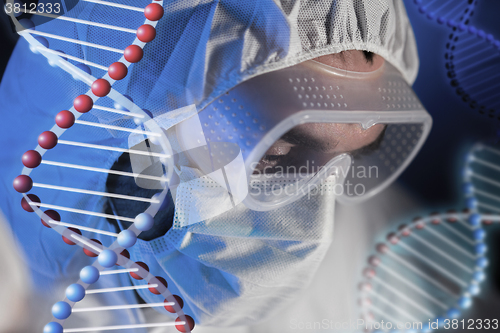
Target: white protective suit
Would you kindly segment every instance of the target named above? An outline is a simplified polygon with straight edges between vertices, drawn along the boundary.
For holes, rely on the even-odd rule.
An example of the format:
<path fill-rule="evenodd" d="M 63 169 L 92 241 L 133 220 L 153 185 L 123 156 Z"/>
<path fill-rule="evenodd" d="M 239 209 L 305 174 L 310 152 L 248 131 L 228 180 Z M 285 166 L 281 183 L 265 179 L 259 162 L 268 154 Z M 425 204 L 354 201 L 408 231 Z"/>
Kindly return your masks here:
<path fill-rule="evenodd" d="M 219 96 L 243 81 L 261 74 L 286 67 L 323 55 L 349 50 L 366 50 L 380 55 L 397 68 L 408 82 L 412 83 L 417 75 L 418 63 L 415 41 L 402 0 L 340 0 L 318 1 L 282 0 L 244 1 L 236 0 L 204 1 L 179 0 L 164 3 L 165 15 L 157 27 L 159 37 L 146 48 L 144 60 L 133 67 L 129 76 L 113 88 L 133 96 L 135 103 L 151 111 L 154 116 L 192 104 L 201 110 Z M 371 234 L 357 235 L 358 229 L 366 231 L 364 218 L 344 218 L 337 215 L 337 219 L 352 223 L 345 227 L 351 230 L 337 241 L 324 261 L 316 276 L 318 283 L 311 283 L 314 288 L 328 289 L 332 292 L 331 297 L 354 303 L 354 297 L 345 284 L 354 281 L 358 260 L 366 254 L 362 249 L 370 243 Z M 270 332 L 294 330 L 290 317 L 299 318 L 295 313 L 303 313 L 303 321 L 317 321 L 316 317 L 304 315 L 311 309 L 318 308 L 317 315 L 328 309 L 335 313 L 327 319 L 345 318 L 354 319 L 352 310 L 341 303 L 327 302 L 332 308 L 318 305 L 328 299 L 314 297 L 315 290 L 303 297 L 313 297 L 304 308 L 300 301 L 280 315 L 272 318 L 270 322 L 262 323 Z M 212 309 L 207 309 L 205 316 L 197 299 L 188 300 L 186 305 L 194 312 L 198 312 L 195 317 L 212 326 L 238 325 L 235 321 Z M 338 256 L 340 248 L 347 254 L 355 252 L 360 255 L 345 261 L 346 267 L 340 269 L 355 274 L 330 284 L 331 270 L 342 266 L 343 258 L 333 259 L 337 264 L 326 265 L 330 256 Z M 94 11 L 93 4 L 86 2 L 75 7 L 81 18 L 98 17 L 104 21 L 113 14 L 112 10 L 105 12 Z M 94 325 L 104 324 L 108 320 L 119 320 L 124 323 L 141 321 L 142 314 L 117 313 L 111 318 L 99 318 Z M 78 38 L 87 40 L 108 38 L 104 35 L 97 36 L 85 31 L 77 31 Z M 245 315 L 245 325 L 252 326 L 249 318 L 256 321 L 265 318 L 264 314 L 257 312 Z M 96 111 L 97 118 L 104 123 L 112 123 L 118 119 L 106 118 Z M 97 59 L 89 52 L 86 56 L 89 61 L 102 63 L 104 59 Z M 173 283 L 170 287 L 177 291 L 183 287 Z M 352 249 L 357 238 L 362 247 Z M 240 311 L 250 311 L 251 307 L 244 306 Z M 353 236 L 352 240 L 344 244 L 348 236 Z M 67 80 L 61 76 L 53 80 Z M 376 210 L 380 205 L 368 206 Z M 324 252 L 315 258 L 324 257 Z M 132 253 L 133 260 L 139 259 Z M 322 297 L 327 293 L 318 292 Z M 255 331 L 265 331 L 263 327 Z M 375 213 L 369 211 L 372 218 Z M 378 220 L 386 222 L 384 217 Z"/>

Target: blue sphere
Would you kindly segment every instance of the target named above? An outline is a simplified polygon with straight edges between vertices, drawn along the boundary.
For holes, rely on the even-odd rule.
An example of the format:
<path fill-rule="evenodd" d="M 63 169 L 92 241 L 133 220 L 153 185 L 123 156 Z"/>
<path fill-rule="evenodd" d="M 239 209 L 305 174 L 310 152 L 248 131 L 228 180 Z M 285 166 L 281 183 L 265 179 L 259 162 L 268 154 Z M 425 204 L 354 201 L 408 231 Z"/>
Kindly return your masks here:
<path fill-rule="evenodd" d="M 474 189 L 472 184 L 470 183 L 465 183 L 463 186 L 463 190 L 466 195 L 472 195 L 473 191 L 473 189 Z"/>
<path fill-rule="evenodd" d="M 84 64 L 80 63 L 76 64 L 75 67 L 79 68 L 81 70 L 90 75 L 92 74 L 90 67 Z M 78 74 L 74 74 L 72 75 L 73 79 L 77 80 L 81 80 L 82 79 L 80 75 Z"/>
<path fill-rule="evenodd" d="M 438 24 L 442 24 L 445 23 L 446 19 L 444 17 L 440 16 L 437 20 Z"/>
<path fill-rule="evenodd" d="M 66 290 L 66 296 L 70 301 L 74 302 L 78 302 L 82 300 L 85 296 L 85 289 L 82 285 L 78 284 L 71 284 Z"/>
<path fill-rule="evenodd" d="M 447 317 L 454 319 L 459 317 L 460 315 L 460 311 L 458 309 L 452 308 L 447 311 Z"/>
<path fill-rule="evenodd" d="M 474 239 L 478 241 L 479 241 L 485 238 L 486 233 L 485 232 L 483 229 L 476 229 L 478 230 L 474 230 Z"/>
<path fill-rule="evenodd" d="M 475 249 L 477 254 L 481 255 L 485 253 L 487 248 L 485 244 L 483 243 L 478 243 L 477 245 L 476 243 Z"/>
<path fill-rule="evenodd" d="M 25 18 L 24 19 L 20 19 L 19 22 L 24 29 L 36 30 L 35 29 L 35 25 L 32 20 Z"/>
<path fill-rule="evenodd" d="M 41 36 L 35 36 L 34 38 L 39 42 L 45 47 L 47 48 L 49 47 L 49 43 L 47 39 Z M 38 53 L 37 49 L 34 48 L 38 46 L 36 45 L 30 45 L 30 49 L 33 53 L 37 54 Z"/>
<path fill-rule="evenodd" d="M 480 293 L 480 289 L 478 285 L 476 284 L 471 284 L 469 288 L 468 287 L 468 292 L 472 295 L 474 296 L 479 294 Z"/>
<path fill-rule="evenodd" d="M 465 297 L 461 297 L 458 302 L 460 308 L 465 309 L 469 308 L 472 303 L 472 301 L 470 297 L 464 296 Z"/>
<path fill-rule="evenodd" d="M 479 214 L 475 213 L 474 213 L 469 216 L 468 220 L 470 224 L 470 225 L 475 226 L 479 226 L 481 222 L 481 216 Z"/>
<path fill-rule="evenodd" d="M 494 42 L 495 48 L 496 46 L 499 50 L 500 48 L 500 40 L 499 42 L 498 40 Z"/>
<path fill-rule="evenodd" d="M 477 207 L 477 203 L 478 205 L 477 199 L 470 197 L 472 198 L 468 198 L 466 202 L 467 208 L 472 209 L 478 208 Z"/>
<path fill-rule="evenodd" d="M 71 312 L 71 306 L 66 302 L 61 301 L 56 303 L 55 303 L 52 308 L 52 312 L 53 316 L 57 319 L 63 320 L 68 318 L 70 316 Z"/>
<path fill-rule="evenodd" d="M 484 257 L 482 257 L 477 259 L 476 264 L 479 268 L 485 268 L 488 264 L 488 260 Z"/>
<path fill-rule="evenodd" d="M 471 175 L 472 173 L 471 169 L 467 168 L 463 170 L 463 175 L 462 175 L 464 179 L 464 181 L 465 181 L 469 182 L 470 180 Z"/>
<path fill-rule="evenodd" d="M 134 117 L 134 123 L 138 126 L 145 122 L 153 118 L 153 114 L 148 110 L 146 109 L 141 110 L 148 115 L 144 118 Z"/>
<path fill-rule="evenodd" d="M 14 10 L 8 15 L 12 14 L 16 17 L 18 17 L 23 14 L 23 13 L 24 12 L 20 11 L 16 13 Z M 22 8 L 23 4 L 23 2 L 19 0 L 15 0 L 13 3 L 15 6 L 15 4 L 19 4 Z M 4 9 L 5 11 L 5 6 Z"/>
<path fill-rule="evenodd" d="M 137 239 L 137 237 L 134 232 L 133 232 L 129 230 L 124 230 L 119 233 L 117 240 L 118 244 L 123 247 L 126 248 L 132 247 L 136 243 Z"/>
<path fill-rule="evenodd" d="M 88 284 L 92 284 L 98 281 L 100 275 L 99 271 L 96 267 L 92 266 L 85 266 L 80 272 L 80 278 L 84 283 Z"/>
<path fill-rule="evenodd" d="M 59 323 L 55 322 L 51 322 L 47 324 L 44 327 L 43 333 L 63 333 L 63 328 Z"/>
<path fill-rule="evenodd" d="M 44 46 L 44 47 L 49 48 L 49 43 L 47 39 L 41 36 L 35 36 L 34 38 Z"/>
<path fill-rule="evenodd" d="M 458 29 L 462 32 L 465 32 L 463 31 L 467 30 L 467 26 L 463 23 L 462 23 L 458 25 Z"/>
<path fill-rule="evenodd" d="M 477 36 L 481 39 L 485 39 L 487 34 L 486 34 L 484 30 L 480 30 L 477 32 Z"/>
<path fill-rule="evenodd" d="M 164 210 L 168 208 L 169 206 L 169 200 L 168 194 L 161 203 L 159 210 Z M 160 200 L 161 193 L 158 193 L 152 196 L 153 201 L 154 200 Z"/>
<path fill-rule="evenodd" d="M 56 62 L 51 60 L 52 59 L 48 59 L 48 62 L 50 66 L 55 67 L 57 66 Z M 63 51 L 59 50 L 54 50 L 60 53 L 65 54 Z M 66 60 L 68 59 L 64 57 L 59 55 L 62 59 Z"/>
<path fill-rule="evenodd" d="M 124 111 L 129 111 L 128 109 L 116 102 L 114 104 L 114 108 L 117 109 Z M 123 95 L 124 97 L 133 102 L 133 100 L 130 96 L 126 95 Z"/>
<path fill-rule="evenodd" d="M 437 317 L 436 320 L 437 324 L 438 322 L 438 327 L 440 328 L 444 326 L 445 322 L 445 318 L 443 317 Z"/>
<path fill-rule="evenodd" d="M 116 263 L 118 259 L 117 255 L 114 251 L 110 250 L 103 250 L 98 256 L 98 261 L 103 267 L 108 268 L 113 267 Z"/>
<path fill-rule="evenodd" d="M 91 68 L 88 66 L 82 63 L 79 63 L 74 66 L 76 67 L 90 75 L 91 75 L 92 71 L 91 73 Z"/>
<path fill-rule="evenodd" d="M 473 279 L 478 282 L 480 282 L 484 281 L 485 277 L 485 275 L 483 271 L 476 271 L 473 275 Z"/>
<path fill-rule="evenodd" d="M 471 34 L 476 34 L 477 32 L 477 28 L 473 27 L 474 26 L 469 26 L 469 27 L 468 29 Z"/>
<path fill-rule="evenodd" d="M 457 26 L 457 23 L 456 22 L 452 20 L 448 20 L 447 22 L 447 26 L 451 28 L 453 28 Z"/>
<path fill-rule="evenodd" d="M 142 213 L 138 215 L 135 218 L 134 224 L 138 230 L 142 231 L 146 231 L 151 229 L 152 228 L 154 224 L 154 220 L 152 216 L 146 213 Z"/>

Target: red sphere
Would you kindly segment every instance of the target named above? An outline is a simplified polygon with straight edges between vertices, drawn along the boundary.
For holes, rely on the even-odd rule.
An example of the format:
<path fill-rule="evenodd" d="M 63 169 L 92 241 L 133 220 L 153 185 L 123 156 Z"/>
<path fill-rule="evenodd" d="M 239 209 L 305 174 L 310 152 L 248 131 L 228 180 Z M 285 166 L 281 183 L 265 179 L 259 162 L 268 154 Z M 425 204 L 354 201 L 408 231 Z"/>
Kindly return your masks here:
<path fill-rule="evenodd" d="M 148 24 L 144 24 L 137 29 L 137 38 L 141 41 L 147 43 L 153 41 L 156 36 L 156 29 L 152 26 Z"/>
<path fill-rule="evenodd" d="M 13 186 L 16 191 L 20 193 L 25 193 L 31 190 L 33 183 L 32 179 L 29 176 L 25 175 L 20 175 L 15 178 L 13 182 Z"/>
<path fill-rule="evenodd" d="M 85 113 L 91 110 L 93 106 L 93 101 L 91 97 L 87 95 L 80 95 L 74 99 L 73 105 L 76 111 L 80 112 L 81 113 Z"/>
<path fill-rule="evenodd" d="M 58 126 L 65 129 L 70 128 L 75 122 L 75 117 L 73 113 L 67 110 L 64 110 L 59 112 L 56 116 L 55 121 Z"/>
<path fill-rule="evenodd" d="M 125 258 L 130 259 L 130 254 L 128 250 L 124 249 L 120 254 L 125 257 Z"/>
<path fill-rule="evenodd" d="M 424 228 L 425 227 L 425 223 L 422 219 L 421 217 L 417 217 L 413 219 L 413 223 L 415 227 L 416 230 L 420 230 Z"/>
<path fill-rule="evenodd" d="M 103 79 L 98 79 L 93 82 L 91 86 L 91 90 L 93 94 L 99 97 L 103 97 L 109 94 L 111 87 L 110 83 L 107 80 Z"/>
<path fill-rule="evenodd" d="M 383 243 L 380 243 L 376 245 L 376 249 L 378 253 L 384 254 L 388 252 L 389 251 L 389 247 L 387 245 Z"/>
<path fill-rule="evenodd" d="M 143 51 L 139 46 L 135 45 L 129 45 L 124 51 L 124 56 L 127 61 L 131 63 L 136 63 L 140 61 L 142 59 L 143 55 Z"/>
<path fill-rule="evenodd" d="M 28 212 L 34 212 L 33 208 L 31 206 L 25 198 L 23 197 L 21 201 L 21 205 L 24 210 Z M 40 203 L 41 201 L 38 196 L 37 196 L 33 194 L 29 194 L 27 195 L 30 200 L 35 203 Z"/>
<path fill-rule="evenodd" d="M 432 218 L 431 223 L 435 225 L 439 224 L 441 222 L 440 215 L 438 212 L 433 212 L 435 213 L 431 213 L 430 215 Z"/>
<path fill-rule="evenodd" d="M 182 309 L 184 304 L 182 298 L 176 295 L 173 295 L 174 299 L 175 299 L 175 303 Z M 164 305 L 164 307 L 168 312 L 172 313 L 176 313 L 176 312 L 173 305 Z M 164 303 L 171 303 L 167 300 L 165 300 Z"/>
<path fill-rule="evenodd" d="M 42 148 L 46 149 L 50 149 L 54 148 L 57 144 L 58 140 L 58 138 L 56 134 L 50 131 L 44 131 L 39 135 L 38 139 L 38 143 Z"/>
<path fill-rule="evenodd" d="M 33 150 L 28 150 L 28 151 L 24 153 L 22 157 L 22 161 L 23 165 L 29 168 L 35 168 L 39 166 L 41 162 L 42 158 L 40 154 L 37 151 Z"/>
<path fill-rule="evenodd" d="M 185 325 L 189 326 L 188 327 L 191 332 L 194 328 L 195 324 L 193 318 L 187 315 L 185 315 L 185 321 L 186 324 L 177 324 L 175 326 L 177 330 L 184 333 L 185 332 L 187 332 Z M 176 323 L 179 322 L 184 322 L 184 320 L 181 319 L 181 317 L 178 317 L 175 321 Z"/>
<path fill-rule="evenodd" d="M 453 216 L 452 216 L 447 219 L 447 220 L 449 223 L 453 223 L 457 222 L 457 218 Z M 452 215 L 456 214 L 456 211 L 454 210 L 449 210 L 448 209 L 447 214 Z"/>
<path fill-rule="evenodd" d="M 46 210 L 45 213 L 49 218 L 50 220 L 59 221 L 61 220 L 61 218 L 58 212 L 53 210 Z M 43 218 L 42 217 L 41 221 L 43 225 L 49 228 L 51 228 L 50 224 L 49 224 L 43 220 Z"/>
<path fill-rule="evenodd" d="M 168 284 L 164 278 L 157 276 L 155 281 L 154 279 L 148 283 L 148 285 L 157 284 L 163 284 L 166 289 L 168 286 Z M 150 292 L 156 295 L 160 295 L 162 293 L 157 288 L 153 287 L 150 287 L 148 288 Z"/>
<path fill-rule="evenodd" d="M 70 227 L 64 232 L 65 236 L 63 234 L 62 238 L 65 243 L 69 245 L 76 245 L 76 243 L 71 240 L 72 238 L 70 232 L 67 232 L 67 230 L 70 230 L 80 235 L 82 235 L 81 231 L 80 230 L 75 228 Z M 70 238 L 67 238 L 68 236 Z M 66 235 L 67 237 L 65 237 Z"/>
<path fill-rule="evenodd" d="M 120 254 L 118 257 L 118 260 L 116 264 L 114 265 L 121 266 L 119 265 L 123 266 L 126 262 L 126 259 L 130 259 L 130 254 L 125 248 Z M 124 257 L 126 258 L 123 258 Z"/>
<path fill-rule="evenodd" d="M 368 260 L 368 263 L 373 266 L 376 267 L 380 264 L 381 260 L 376 256 L 370 256 Z"/>
<path fill-rule="evenodd" d="M 411 233 L 411 231 L 406 224 L 403 224 L 399 226 L 398 230 L 402 231 L 401 232 L 401 235 L 405 237 L 409 236 Z"/>
<path fill-rule="evenodd" d="M 374 277 L 376 274 L 375 270 L 370 268 L 366 268 L 363 273 L 364 276 L 370 279 Z"/>
<path fill-rule="evenodd" d="M 367 282 L 363 282 L 358 285 L 358 289 L 361 291 L 368 291 L 372 290 L 372 286 L 371 284 Z"/>
<path fill-rule="evenodd" d="M 149 272 L 149 268 L 145 263 L 141 262 L 137 262 L 130 268 L 137 268 L 138 265 L 144 269 Z M 139 275 L 135 273 L 137 272 L 130 272 L 130 274 L 133 278 L 137 280 L 140 280 L 144 279 Z"/>
<path fill-rule="evenodd" d="M 108 75 L 114 80 L 121 80 L 126 77 L 128 73 L 128 69 L 126 65 L 124 63 L 120 62 L 113 62 L 108 68 Z"/>
<path fill-rule="evenodd" d="M 164 14 L 164 10 L 162 6 L 158 4 L 154 3 L 152 3 L 145 7 L 144 14 L 147 19 L 151 21 L 157 21 L 162 18 Z"/>
<path fill-rule="evenodd" d="M 96 257 L 99 255 L 95 253 L 94 254 L 93 250 L 86 246 L 84 246 L 83 251 L 87 256 L 92 257 Z M 98 240 L 94 239 L 89 240 L 96 244 L 101 245 L 103 244 Z M 99 248 L 100 248 L 100 246 L 96 246 Z"/>
<path fill-rule="evenodd" d="M 358 301 L 358 305 L 361 306 L 370 306 L 372 303 L 371 299 L 367 298 L 363 298 L 365 299 L 361 299 Z"/>
<path fill-rule="evenodd" d="M 398 243 L 399 239 L 396 235 L 395 233 L 390 233 L 389 235 L 388 233 L 387 239 L 390 243 L 395 245 L 396 244 Z"/>

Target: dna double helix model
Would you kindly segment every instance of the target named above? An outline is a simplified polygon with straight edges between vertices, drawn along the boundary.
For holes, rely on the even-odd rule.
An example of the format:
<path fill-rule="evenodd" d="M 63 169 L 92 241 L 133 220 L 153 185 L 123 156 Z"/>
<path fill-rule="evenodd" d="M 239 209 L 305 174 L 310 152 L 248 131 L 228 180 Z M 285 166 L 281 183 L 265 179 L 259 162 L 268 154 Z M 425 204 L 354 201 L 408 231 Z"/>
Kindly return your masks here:
<path fill-rule="evenodd" d="M 183 312 L 183 299 L 169 292 L 165 278 L 151 275 L 147 263 L 131 261 L 128 248 L 134 246 L 140 233 L 152 229 L 153 219 L 164 203 L 173 169 L 172 150 L 164 133 L 152 119 L 152 114 L 136 105 L 131 97 L 122 94 L 113 88 L 114 83 L 127 77 L 130 65 L 140 62 L 144 55 L 144 46 L 155 39 L 157 22 L 164 16 L 163 1 L 142 2 L 145 6 L 139 7 L 113 2 L 97 0 L 83 0 L 70 11 L 58 16 L 35 11 L 34 16 L 40 15 L 60 24 L 57 34 L 45 31 L 30 19 L 22 16 L 18 21 L 15 14 L 10 16 L 19 34 L 29 43 L 31 51 L 45 57 L 50 65 L 66 72 L 86 87 L 86 92 L 74 96 L 73 104 L 55 114 L 55 125 L 38 135 L 38 146 L 22 155 L 23 170 L 13 183 L 15 190 L 23 195 L 21 206 L 27 212 L 36 213 L 44 226 L 59 233 L 66 244 L 80 246 L 88 257 L 95 258 L 93 264 L 82 268 L 79 275 L 80 279 L 67 287 L 64 299 L 52 306 L 53 321 L 44 326 L 44 333 L 81 332 L 172 327 L 181 332 L 191 332 L 194 327 L 194 320 Z M 69 179 L 64 177 L 65 171 L 75 171 L 92 174 L 88 181 L 102 182 L 108 174 L 152 180 L 164 184 L 162 191 L 149 198 L 138 197 L 79 188 L 78 178 L 71 184 L 49 184 L 47 180 Z M 173 316 L 168 322 L 92 327 L 64 328 L 73 312 L 97 312 L 96 316 L 103 315 L 107 311 L 146 308 L 163 308 Z M 167 171 L 162 177 L 119 171 L 92 164 L 92 154 L 108 154 L 116 152 L 159 158 Z M 79 209 L 69 198 L 72 193 L 87 195 L 89 204 L 106 197 L 140 202 L 150 204 L 146 210 L 134 217 L 118 216 L 88 209 Z M 145 288 L 163 300 L 157 303 L 136 303 L 96 307 L 81 307 L 81 301 L 96 294 L 117 293 Z M 131 22 L 144 21 L 137 29 L 120 26 L 121 20 L 116 25 L 74 17 L 73 13 L 79 14 L 79 7 L 91 3 L 97 10 L 119 12 L 129 17 Z M 76 25 L 97 33 L 99 29 L 112 30 L 113 43 L 127 41 L 123 50 L 105 44 L 111 39 L 101 39 L 99 43 L 69 37 L 64 34 L 73 29 L 65 23 Z M 138 149 L 128 149 L 120 147 L 120 133 L 141 135 L 150 142 L 161 148 L 162 154 Z M 101 218 L 117 219 L 131 223 L 130 227 L 118 233 L 80 224 L 83 216 L 89 221 Z M 137 285 L 97 289 L 92 287 L 96 282 L 119 274 L 130 274 L 131 278 L 145 283 Z M 119 142 L 108 146 L 91 142 L 96 131 L 109 131 Z M 116 59 L 107 63 L 98 63 L 81 56 L 82 52 L 73 52 L 79 47 L 104 54 L 94 59 Z M 30 192 L 35 188 L 41 191 L 54 191 L 57 202 L 44 202 L 44 198 Z M 91 115 L 97 111 L 118 116 L 111 122 L 96 121 Z M 71 157 L 82 153 L 89 157 L 87 165 L 71 163 Z M 87 237 L 86 233 L 108 236 L 111 240 L 109 244 Z M 72 128 L 86 127 L 84 136 L 72 136 Z M 40 169 L 62 177 L 41 177 Z M 62 50 L 50 48 L 51 43 L 58 45 Z"/>
<path fill-rule="evenodd" d="M 461 212 L 451 210 L 444 213 L 434 213 L 426 217 L 417 217 L 411 223 L 402 225 L 394 232 L 388 234 L 385 241 L 376 245 L 375 250 L 369 257 L 359 287 L 359 301 L 362 319 L 367 323 L 368 330 L 374 332 L 429 332 L 440 328 L 451 329 L 453 321 L 462 316 L 473 303 L 473 297 L 480 293 L 480 287 L 485 278 L 484 270 L 487 266 L 485 238 L 487 234 L 483 227 L 500 221 L 500 147 L 481 143 L 473 146 L 466 156 L 463 178 L 467 208 Z M 498 327 L 498 323 L 490 322 L 490 328 Z"/>
<path fill-rule="evenodd" d="M 417 7 L 419 12 L 424 15 L 430 20 L 440 25 L 445 26 L 451 30 L 446 45 L 445 64 L 449 81 L 458 96 L 473 110 L 492 119 L 500 120 L 500 85 L 499 81 L 500 65 L 500 42 L 495 36 L 473 26 L 472 19 L 478 0 L 412 0 Z"/>

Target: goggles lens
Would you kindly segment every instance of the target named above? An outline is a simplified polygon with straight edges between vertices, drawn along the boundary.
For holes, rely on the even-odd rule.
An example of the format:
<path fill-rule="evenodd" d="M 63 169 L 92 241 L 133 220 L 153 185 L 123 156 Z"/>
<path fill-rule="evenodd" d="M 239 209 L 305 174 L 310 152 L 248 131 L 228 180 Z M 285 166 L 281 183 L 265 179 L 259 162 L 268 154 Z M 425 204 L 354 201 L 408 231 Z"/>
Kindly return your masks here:
<path fill-rule="evenodd" d="M 286 200 L 287 196 L 292 197 L 320 190 L 322 181 L 335 174 L 338 180 L 335 185 L 335 193 L 347 200 L 362 197 L 376 190 L 382 185 L 391 181 L 404 169 L 418 149 L 419 145 L 423 140 L 424 125 L 416 123 L 390 124 L 378 123 L 365 130 L 359 123 L 306 123 L 294 127 L 269 146 L 259 160 L 252 163 L 252 173 L 249 180 L 249 195 L 255 200 L 266 202 Z"/>

